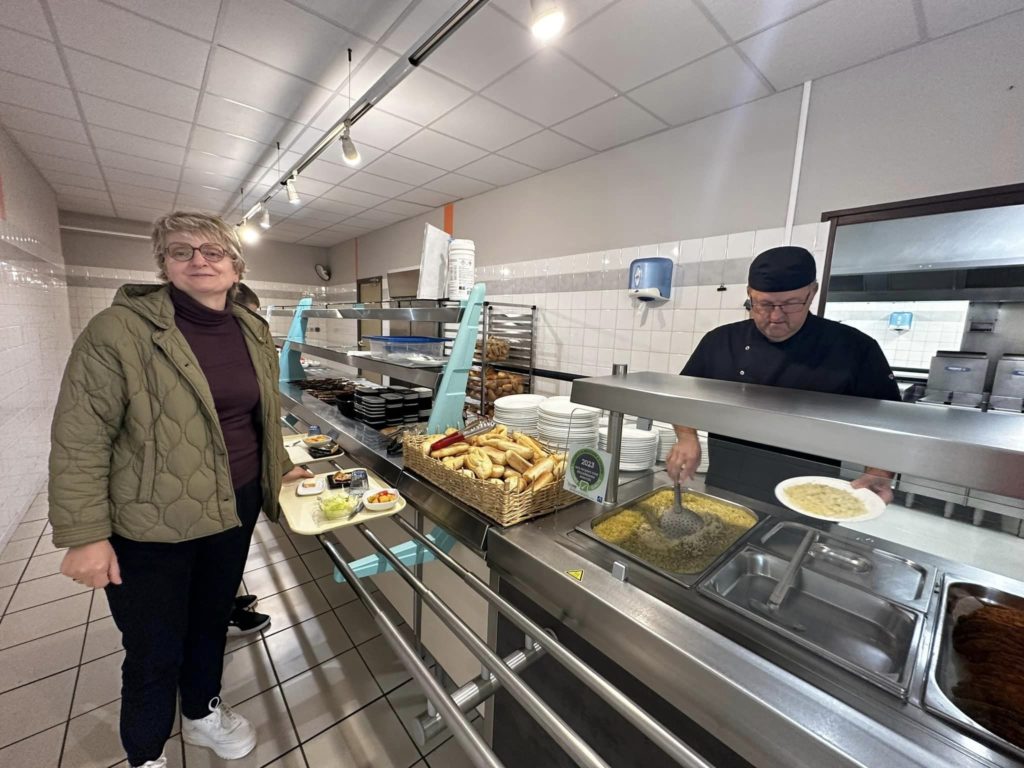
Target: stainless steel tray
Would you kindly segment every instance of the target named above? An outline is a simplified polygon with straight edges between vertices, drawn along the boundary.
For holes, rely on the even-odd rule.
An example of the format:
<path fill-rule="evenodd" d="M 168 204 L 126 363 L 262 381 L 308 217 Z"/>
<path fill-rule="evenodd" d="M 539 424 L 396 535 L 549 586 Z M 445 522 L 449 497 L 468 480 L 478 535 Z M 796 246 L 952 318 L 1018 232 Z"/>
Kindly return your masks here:
<path fill-rule="evenodd" d="M 956 618 L 972 611 L 962 601 L 971 600 L 986 604 L 1007 606 L 1024 610 L 1024 596 L 979 584 L 962 580 L 955 576 L 947 574 L 944 580 L 941 597 L 939 623 L 934 639 L 929 665 L 924 698 L 925 709 L 971 732 L 986 741 L 1010 753 L 1020 759 L 1024 759 L 1024 748 L 1015 745 L 985 728 L 960 709 L 952 700 L 952 690 L 960 680 L 962 672 L 958 655 L 952 647 L 952 634 Z"/>
<path fill-rule="evenodd" d="M 865 590 L 871 593 L 926 614 L 931 603 L 937 575 L 934 567 L 921 564 L 886 551 L 820 532 L 805 561 L 805 567 L 822 574 Z M 809 527 L 798 523 L 784 522 L 776 525 L 756 539 L 758 546 L 786 560 L 790 559 Z"/>
<path fill-rule="evenodd" d="M 666 484 L 640 497 L 578 525 L 575 530 L 606 548 L 619 553 L 630 560 L 687 588 L 691 587 L 707 574 L 713 571 L 731 552 L 735 551 L 759 530 L 759 525 L 763 522 L 764 516 L 745 506 L 732 501 L 684 487 L 684 493 L 691 494 L 726 505 L 750 515 L 755 521 L 751 528 L 740 535 L 720 553 L 705 567 L 693 573 L 677 572 L 658 567 L 637 554 L 604 539 L 594 532 L 593 527 L 626 509 L 641 503 L 656 494 L 672 488 Z"/>
<path fill-rule="evenodd" d="M 900 605 L 803 567 L 796 583 L 779 610 L 774 613 L 757 607 L 764 604 L 788 566 L 790 562 L 748 545 L 701 585 L 702 592 L 756 622 L 890 692 L 906 698 L 923 629 L 923 616 Z"/>

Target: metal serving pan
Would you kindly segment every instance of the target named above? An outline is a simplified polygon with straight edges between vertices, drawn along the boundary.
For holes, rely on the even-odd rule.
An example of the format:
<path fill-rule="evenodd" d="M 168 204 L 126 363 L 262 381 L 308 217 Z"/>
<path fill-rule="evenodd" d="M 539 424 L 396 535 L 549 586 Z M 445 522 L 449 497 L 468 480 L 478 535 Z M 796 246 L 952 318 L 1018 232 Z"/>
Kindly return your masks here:
<path fill-rule="evenodd" d="M 962 580 L 955 576 L 947 574 L 944 580 L 940 606 L 939 624 L 935 636 L 929 666 L 924 698 L 925 709 L 971 732 L 980 738 L 1006 751 L 1020 759 L 1024 759 L 1024 747 L 1016 745 L 993 733 L 973 719 L 953 702 L 953 689 L 960 680 L 963 673 L 959 657 L 952 645 L 953 628 L 958 618 L 970 613 L 982 604 L 1006 606 L 1024 610 L 1024 596 L 976 583 Z"/>
<path fill-rule="evenodd" d="M 592 529 L 598 525 L 624 510 L 638 505 L 655 495 L 673 487 L 667 485 L 657 488 L 653 491 L 580 524 L 576 527 L 576 531 L 605 547 L 622 555 L 630 560 L 687 588 L 692 587 L 705 575 L 711 572 L 727 557 L 730 552 L 734 551 L 758 530 L 764 516 L 741 504 L 695 490 L 684 488 L 683 492 L 726 505 L 750 516 L 754 521 L 753 525 L 730 542 L 704 567 L 694 572 L 673 571 L 657 566 L 638 554 L 604 539 Z"/>

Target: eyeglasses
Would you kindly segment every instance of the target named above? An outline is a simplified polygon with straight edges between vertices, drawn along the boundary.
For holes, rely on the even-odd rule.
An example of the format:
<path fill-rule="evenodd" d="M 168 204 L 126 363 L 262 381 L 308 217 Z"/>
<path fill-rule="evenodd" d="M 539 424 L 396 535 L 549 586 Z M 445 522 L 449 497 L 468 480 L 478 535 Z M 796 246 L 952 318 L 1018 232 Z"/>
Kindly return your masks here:
<path fill-rule="evenodd" d="M 760 314 L 770 315 L 776 307 L 786 314 L 795 314 L 801 311 L 809 302 L 813 294 L 809 294 L 804 300 L 796 300 L 780 303 L 762 302 L 764 301 L 752 302 L 749 298 L 745 303 L 748 310 Z"/>
<path fill-rule="evenodd" d="M 195 252 L 199 251 L 204 258 L 211 263 L 215 263 L 220 261 L 229 254 L 223 247 L 210 243 L 205 243 L 198 247 L 194 247 L 184 243 L 176 243 L 169 246 L 165 249 L 165 253 L 171 258 L 176 261 L 183 262 L 189 262 L 193 257 Z"/>

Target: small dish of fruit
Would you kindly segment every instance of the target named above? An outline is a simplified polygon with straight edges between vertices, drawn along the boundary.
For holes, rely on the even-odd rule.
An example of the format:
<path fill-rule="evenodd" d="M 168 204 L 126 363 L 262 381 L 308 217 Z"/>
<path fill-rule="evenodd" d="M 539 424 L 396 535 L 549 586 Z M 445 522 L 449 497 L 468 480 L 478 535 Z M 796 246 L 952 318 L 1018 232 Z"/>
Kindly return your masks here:
<path fill-rule="evenodd" d="M 389 509 L 395 505 L 400 497 L 399 493 L 394 488 L 387 488 L 367 491 L 363 497 L 363 503 L 368 510 L 375 511 L 383 511 Z"/>

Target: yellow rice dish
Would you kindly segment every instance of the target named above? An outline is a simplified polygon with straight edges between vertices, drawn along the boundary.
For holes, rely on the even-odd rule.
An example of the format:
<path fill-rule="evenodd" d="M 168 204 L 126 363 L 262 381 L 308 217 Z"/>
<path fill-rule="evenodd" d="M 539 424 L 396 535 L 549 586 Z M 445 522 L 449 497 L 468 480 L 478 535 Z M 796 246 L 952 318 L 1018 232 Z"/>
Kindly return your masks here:
<path fill-rule="evenodd" d="M 783 489 L 786 496 L 794 505 L 811 514 L 832 519 L 849 519 L 863 516 L 869 511 L 863 501 L 848 491 L 820 483 L 807 483 Z"/>
<path fill-rule="evenodd" d="M 663 514 L 673 506 L 673 491 L 668 489 L 657 492 L 614 514 L 593 526 L 594 533 L 602 539 L 637 556 L 646 562 L 663 570 L 683 574 L 694 574 L 705 570 L 714 560 L 757 522 L 755 515 L 744 508 L 692 493 L 683 493 L 683 504 L 698 513 L 705 522 L 704 528 L 695 534 L 677 539 L 667 537 L 662 533 L 658 522 Z"/>

